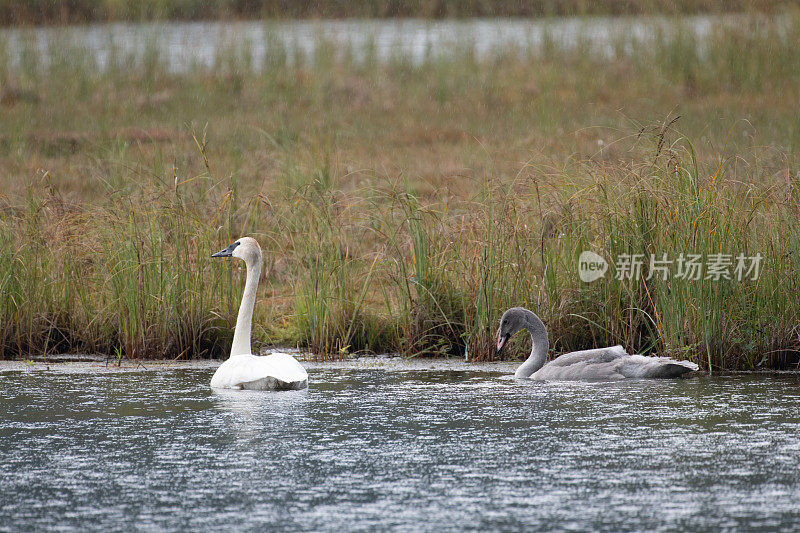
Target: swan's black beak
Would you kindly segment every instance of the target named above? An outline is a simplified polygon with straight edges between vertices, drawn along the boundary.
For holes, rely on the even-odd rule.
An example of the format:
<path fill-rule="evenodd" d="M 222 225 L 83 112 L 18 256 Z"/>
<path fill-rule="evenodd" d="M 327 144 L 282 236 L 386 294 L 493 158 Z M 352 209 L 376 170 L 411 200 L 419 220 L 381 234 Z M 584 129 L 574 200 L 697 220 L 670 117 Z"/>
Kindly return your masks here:
<path fill-rule="evenodd" d="M 218 252 L 213 254 L 211 257 L 231 257 L 234 250 L 239 244 L 239 242 L 235 242 L 226 248 Z"/>
<path fill-rule="evenodd" d="M 497 350 L 495 355 L 500 355 L 510 336 L 511 335 L 507 334 L 503 336 L 502 335 L 498 337 L 497 346 Z"/>

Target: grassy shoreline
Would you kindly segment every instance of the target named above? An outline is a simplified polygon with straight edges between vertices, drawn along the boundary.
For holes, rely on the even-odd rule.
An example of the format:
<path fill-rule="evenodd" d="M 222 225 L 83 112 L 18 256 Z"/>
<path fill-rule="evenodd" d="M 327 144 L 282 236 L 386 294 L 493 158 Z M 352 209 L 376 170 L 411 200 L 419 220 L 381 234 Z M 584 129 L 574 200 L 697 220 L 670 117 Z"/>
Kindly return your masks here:
<path fill-rule="evenodd" d="M 15 65 L 1 46 L 0 63 L 4 128 L 0 142 L 0 357 L 24 359 L 27 353 L 96 352 L 132 358 L 198 358 L 225 355 L 244 282 L 240 264 L 210 260 L 210 254 L 244 233 L 257 237 L 268 261 L 256 309 L 255 344 L 300 345 L 326 357 L 381 352 L 493 359 L 493 336 L 501 311 L 516 304 L 537 310 L 549 328 L 554 352 L 620 343 L 630 350 L 686 357 L 713 369 L 777 368 L 797 364 L 800 186 L 796 180 L 800 60 L 793 43 L 800 39 L 800 17 L 779 28 L 760 18 L 745 27 L 715 29 L 704 50 L 686 31 L 662 36 L 615 59 L 585 48 L 506 53 L 480 60 L 467 51 L 429 58 L 420 65 L 398 58 L 388 63 L 337 54 L 321 39 L 312 58 L 290 64 L 291 50 L 274 49 L 257 69 L 242 48 L 221 48 L 215 66 L 174 73 L 154 51 L 139 58 L 118 57 L 107 70 L 98 69 L 90 53 L 65 43 L 47 63 L 31 47 Z M 585 285 L 577 275 L 577 256 L 590 249 L 611 260 L 622 254 L 764 254 L 759 281 L 606 280 Z M 527 340 L 519 338 L 515 353 L 524 353 Z"/>

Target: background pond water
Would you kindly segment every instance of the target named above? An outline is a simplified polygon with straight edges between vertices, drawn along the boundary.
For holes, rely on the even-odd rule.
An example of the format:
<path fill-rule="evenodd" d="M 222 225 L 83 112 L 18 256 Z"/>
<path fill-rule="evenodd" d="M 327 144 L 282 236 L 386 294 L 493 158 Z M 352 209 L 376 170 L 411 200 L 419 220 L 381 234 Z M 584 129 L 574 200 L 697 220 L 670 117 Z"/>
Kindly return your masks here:
<path fill-rule="evenodd" d="M 622 530 L 795 529 L 800 518 L 800 382 L 793 376 L 746 376 L 618 383 L 520 383 L 494 372 L 314 369 L 310 390 L 290 393 L 214 392 L 208 387 L 212 369 L 100 374 L 10 371 L 0 374 L 0 530 L 119 530 L 142 529 L 205 530 L 256 528 L 267 530 L 356 530 L 360 529 L 445 530 L 481 529 Z"/>
<path fill-rule="evenodd" d="M 347 53 L 362 61 L 365 54 L 378 61 L 398 59 L 418 64 L 433 56 L 468 50 L 480 58 L 510 50 L 540 50 L 545 44 L 570 49 L 580 45 L 610 56 L 623 52 L 632 42 L 649 42 L 658 35 L 682 30 L 702 42 L 717 28 L 739 24 L 748 19 L 740 15 L 701 15 L 676 18 L 666 17 L 591 17 L 528 19 L 456 19 L 434 20 L 409 19 L 288 21 L 115 23 L 22 29 L 14 28 L 0 29 L 0 44 L 6 42 L 15 63 L 28 47 L 36 50 L 45 59 L 66 49 L 76 48 L 92 51 L 102 69 L 110 60 L 131 57 L 137 61 L 148 55 L 160 58 L 173 70 L 180 71 L 195 67 L 212 67 L 221 61 L 220 52 L 226 49 L 236 50 L 258 70 L 275 50 L 288 54 L 287 60 L 294 62 L 299 57 L 312 58 L 320 42 L 331 45 L 341 53 Z"/>

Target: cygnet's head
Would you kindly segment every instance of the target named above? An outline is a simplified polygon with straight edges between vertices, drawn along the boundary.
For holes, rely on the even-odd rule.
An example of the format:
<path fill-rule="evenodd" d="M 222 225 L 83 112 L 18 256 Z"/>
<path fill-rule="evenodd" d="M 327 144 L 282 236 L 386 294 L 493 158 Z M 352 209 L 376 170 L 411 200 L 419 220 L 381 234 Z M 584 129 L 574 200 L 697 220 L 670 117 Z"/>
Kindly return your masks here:
<path fill-rule="evenodd" d="M 500 322 L 500 326 L 498 331 L 497 352 L 498 356 L 506 344 L 509 338 L 525 327 L 527 321 L 526 310 L 521 307 L 515 307 L 507 310 L 503 315 Z"/>
<path fill-rule="evenodd" d="M 243 260 L 248 264 L 255 264 L 260 262 L 262 256 L 261 247 L 255 239 L 250 237 L 243 237 L 238 240 L 226 248 L 212 255 L 212 257 L 235 257 Z"/>

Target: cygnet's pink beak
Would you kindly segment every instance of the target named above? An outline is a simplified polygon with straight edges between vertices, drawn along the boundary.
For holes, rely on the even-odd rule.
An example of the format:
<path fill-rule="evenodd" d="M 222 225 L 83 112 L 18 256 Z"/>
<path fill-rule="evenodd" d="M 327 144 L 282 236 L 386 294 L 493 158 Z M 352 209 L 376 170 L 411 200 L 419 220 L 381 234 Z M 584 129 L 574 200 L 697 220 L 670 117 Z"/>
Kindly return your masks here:
<path fill-rule="evenodd" d="M 505 345 L 509 338 L 509 335 L 502 336 L 498 333 L 497 350 L 496 354 L 500 354 L 500 353 Z"/>

